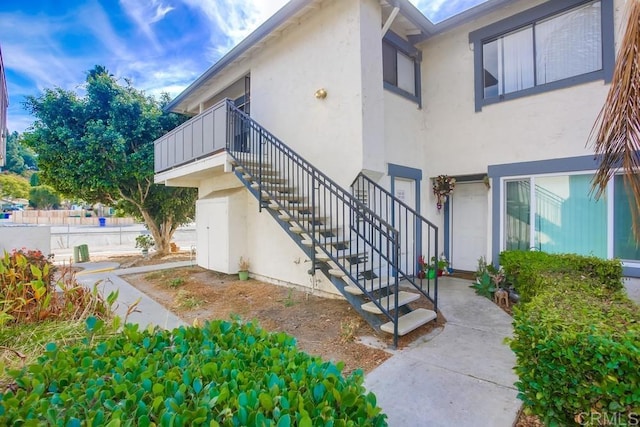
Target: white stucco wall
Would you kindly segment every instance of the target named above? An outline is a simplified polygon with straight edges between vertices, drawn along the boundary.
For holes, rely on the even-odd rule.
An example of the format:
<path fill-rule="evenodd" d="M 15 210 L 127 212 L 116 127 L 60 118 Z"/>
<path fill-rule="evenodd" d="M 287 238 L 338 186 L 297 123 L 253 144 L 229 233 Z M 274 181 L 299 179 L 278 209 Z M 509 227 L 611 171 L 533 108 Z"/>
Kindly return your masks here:
<path fill-rule="evenodd" d="M 571 87 L 484 106 L 480 112 L 475 112 L 473 53 L 469 43 L 470 32 L 532 7 L 543 2 L 526 0 L 502 9 L 484 18 L 426 41 L 423 46 L 422 84 L 429 157 L 429 177 L 441 174 L 456 175 L 486 172 L 488 165 L 585 155 L 592 153 L 592 148 L 586 145 L 588 136 L 606 96 L 609 86 L 601 80 Z M 616 12 L 616 41 L 619 36 L 619 24 L 624 0 L 614 0 Z"/>
<path fill-rule="evenodd" d="M 263 50 L 251 69 L 252 100 L 251 115 L 284 142 L 340 184 L 348 186 L 362 168 L 363 112 L 360 21 L 360 11 L 359 2 L 347 1 L 335 1 L 325 3 L 298 26 L 287 31 Z M 325 88 L 329 95 L 324 100 L 316 99 L 313 94 L 320 88 Z"/>

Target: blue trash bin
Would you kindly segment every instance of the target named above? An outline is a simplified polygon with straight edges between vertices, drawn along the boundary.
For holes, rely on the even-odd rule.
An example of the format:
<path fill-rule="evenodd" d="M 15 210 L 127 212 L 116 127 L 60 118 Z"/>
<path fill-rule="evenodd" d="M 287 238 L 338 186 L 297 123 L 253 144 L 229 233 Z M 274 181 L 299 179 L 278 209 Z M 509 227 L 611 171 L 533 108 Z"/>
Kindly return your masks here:
<path fill-rule="evenodd" d="M 101 227 L 105 227 L 106 225 L 106 218 L 102 217 L 99 217 L 99 226 Z"/>

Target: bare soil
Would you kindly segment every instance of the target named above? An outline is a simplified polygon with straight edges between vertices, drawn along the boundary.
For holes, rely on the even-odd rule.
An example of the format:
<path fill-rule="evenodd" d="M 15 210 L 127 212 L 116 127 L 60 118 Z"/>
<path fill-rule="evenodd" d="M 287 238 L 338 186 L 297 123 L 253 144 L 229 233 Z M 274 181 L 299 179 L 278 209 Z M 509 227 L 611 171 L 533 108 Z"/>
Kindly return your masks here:
<path fill-rule="evenodd" d="M 295 337 L 301 350 L 335 362 L 343 361 L 345 365 L 343 373 L 347 374 L 358 368 L 368 372 L 391 357 L 392 336 L 373 330 L 344 299 L 320 297 L 296 288 L 274 285 L 255 280 L 240 281 L 236 275 L 227 275 L 195 266 L 124 276 L 125 280 L 169 309 L 188 323 L 199 322 L 214 319 L 229 319 L 236 315 L 245 320 L 255 320 L 262 327 L 270 331 L 283 331 Z M 189 259 L 189 254 L 178 253 L 162 258 L 144 259 L 140 256 L 110 257 L 110 261 L 119 262 L 122 267 L 137 266 Z M 398 347 L 403 348 L 434 330 L 443 326 L 444 320 L 440 315 L 437 321 L 421 327 L 400 339 Z"/>

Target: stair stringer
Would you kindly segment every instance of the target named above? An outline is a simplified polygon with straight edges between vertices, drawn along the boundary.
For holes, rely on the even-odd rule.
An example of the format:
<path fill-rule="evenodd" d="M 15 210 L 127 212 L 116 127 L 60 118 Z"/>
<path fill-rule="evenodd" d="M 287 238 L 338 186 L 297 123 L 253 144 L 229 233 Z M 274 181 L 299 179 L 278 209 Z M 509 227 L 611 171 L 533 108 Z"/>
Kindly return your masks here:
<path fill-rule="evenodd" d="M 353 308 L 370 326 L 376 330 L 380 330 L 380 326 L 389 319 L 383 315 L 376 315 L 361 309 L 361 305 L 372 300 L 366 297 L 366 293 L 362 295 L 355 295 L 351 294 L 343 289 L 348 285 L 344 280 L 329 274 L 330 267 L 326 262 L 316 261 L 316 270 L 321 271 L 324 275 L 348 302 Z M 296 244 L 310 260 L 313 259 L 313 249 L 301 243 L 303 239 L 300 234 L 290 231 L 290 223 L 278 218 L 279 212 L 275 210 L 267 208 L 263 206 L 264 209 Z M 236 176 L 256 199 L 262 204 L 260 191 L 251 187 L 251 183 L 243 177 L 243 173 L 237 172 L 233 172 Z"/>

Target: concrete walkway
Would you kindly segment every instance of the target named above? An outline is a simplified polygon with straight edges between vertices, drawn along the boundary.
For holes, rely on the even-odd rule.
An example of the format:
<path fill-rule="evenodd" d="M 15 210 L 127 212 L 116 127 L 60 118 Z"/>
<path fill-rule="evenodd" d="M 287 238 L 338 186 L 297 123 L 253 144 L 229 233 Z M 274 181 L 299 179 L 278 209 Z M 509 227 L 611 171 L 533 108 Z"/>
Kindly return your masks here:
<path fill-rule="evenodd" d="M 76 265 L 85 269 L 76 274 L 78 282 L 86 286 L 92 286 L 99 281 L 99 288 L 106 297 L 111 292 L 116 290 L 120 293 L 117 302 L 116 314 L 124 318 L 130 306 L 139 300 L 134 312 L 127 317 L 127 323 L 137 323 L 143 329 L 151 325 L 156 325 L 168 329 L 172 329 L 186 323 L 172 313 L 159 303 L 140 291 L 120 277 L 122 275 L 143 273 L 192 265 L 191 261 L 183 261 L 123 269 L 118 269 L 119 264 L 112 262 L 89 262 Z"/>
<path fill-rule="evenodd" d="M 439 282 L 439 307 L 447 320 L 442 332 L 430 340 L 399 352 L 366 376 L 365 387 L 377 395 L 378 403 L 389 417 L 389 425 L 393 427 L 427 426 L 431 427 L 446 426 L 477 426 L 512 427 L 521 404 L 514 385 L 517 377 L 511 368 L 515 366 L 515 356 L 503 340 L 512 334 L 511 317 L 486 298 L 480 297 L 469 287 L 470 281 L 444 277 Z"/>
<path fill-rule="evenodd" d="M 366 376 L 365 387 L 376 394 L 378 403 L 389 417 L 389 425 L 406 427 L 415 426 L 473 426 L 512 427 L 520 405 L 513 385 L 517 378 L 511 369 L 515 364 L 514 355 L 502 341 L 512 333 L 511 318 L 488 299 L 476 296 L 468 281 L 444 277 L 440 282 L 440 308 L 447 319 L 444 331 L 429 340 L 400 351 Z M 110 262 L 91 262 L 78 265 L 85 269 L 77 274 L 77 280 L 86 285 L 92 285 L 99 281 L 105 295 L 114 290 L 119 290 L 117 314 L 124 316 L 129 306 L 139 299 L 137 310 L 128 317 L 127 322 L 137 323 L 143 328 L 155 324 L 169 329 L 186 324 L 161 305 L 122 279 L 121 275 L 147 272 L 191 265 L 191 261 L 186 261 L 117 270 L 118 264 Z"/>

